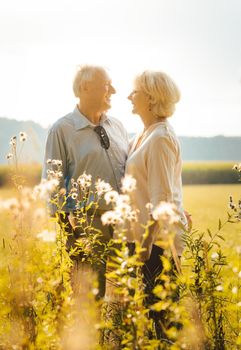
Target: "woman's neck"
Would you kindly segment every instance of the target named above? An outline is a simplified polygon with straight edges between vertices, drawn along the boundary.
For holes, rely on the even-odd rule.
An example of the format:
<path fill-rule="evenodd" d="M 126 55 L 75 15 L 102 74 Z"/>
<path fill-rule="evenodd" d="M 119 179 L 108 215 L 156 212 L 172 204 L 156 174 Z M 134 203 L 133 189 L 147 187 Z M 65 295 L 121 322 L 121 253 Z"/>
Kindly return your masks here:
<path fill-rule="evenodd" d="M 150 126 L 159 122 L 166 121 L 166 117 L 160 117 L 154 116 L 151 112 L 149 113 L 144 114 L 146 115 L 142 115 L 140 116 L 144 125 L 144 130 L 147 130 Z"/>

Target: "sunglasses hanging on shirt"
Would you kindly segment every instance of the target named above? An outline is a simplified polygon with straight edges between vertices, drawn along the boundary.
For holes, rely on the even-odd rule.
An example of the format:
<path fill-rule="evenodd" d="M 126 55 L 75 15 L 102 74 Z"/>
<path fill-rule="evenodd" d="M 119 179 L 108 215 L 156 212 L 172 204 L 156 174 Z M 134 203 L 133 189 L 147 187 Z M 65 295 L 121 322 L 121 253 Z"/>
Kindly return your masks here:
<path fill-rule="evenodd" d="M 100 141 L 102 147 L 107 150 L 110 146 L 110 141 L 106 131 L 103 126 L 99 125 L 94 128 L 94 131 L 98 134 Z"/>

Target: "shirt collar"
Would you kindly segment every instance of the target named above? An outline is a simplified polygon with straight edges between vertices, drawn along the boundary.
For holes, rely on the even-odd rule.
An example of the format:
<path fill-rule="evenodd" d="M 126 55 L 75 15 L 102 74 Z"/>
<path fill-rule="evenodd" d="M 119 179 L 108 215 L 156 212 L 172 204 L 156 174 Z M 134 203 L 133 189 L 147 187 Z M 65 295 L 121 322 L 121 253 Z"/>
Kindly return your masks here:
<path fill-rule="evenodd" d="M 95 128 L 93 127 L 97 126 L 90 121 L 81 113 L 76 105 L 72 113 L 72 118 L 74 122 L 75 128 L 77 130 L 79 130 L 88 127 Z M 104 124 L 105 122 L 109 122 L 109 119 L 107 115 L 105 114 L 103 114 L 100 121 L 100 124 Z"/>

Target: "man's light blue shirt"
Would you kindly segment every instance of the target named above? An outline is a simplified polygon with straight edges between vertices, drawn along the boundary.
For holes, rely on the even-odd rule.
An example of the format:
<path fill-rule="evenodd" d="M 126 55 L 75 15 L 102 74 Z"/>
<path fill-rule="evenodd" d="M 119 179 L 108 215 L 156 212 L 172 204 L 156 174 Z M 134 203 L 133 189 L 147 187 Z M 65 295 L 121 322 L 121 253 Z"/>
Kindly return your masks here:
<path fill-rule="evenodd" d="M 61 118 L 53 125 L 49 131 L 46 144 L 45 157 L 43 171 L 43 178 L 47 178 L 47 168 L 48 170 L 47 160 L 50 159 L 62 160 L 62 167 L 63 177 L 60 183 L 60 187 L 66 189 L 68 194 L 71 187 L 71 179 L 77 180 L 80 175 L 84 173 L 92 175 L 92 188 L 94 191 L 94 184 L 98 178 L 110 184 L 114 190 L 119 191 L 121 184 L 121 179 L 124 174 L 129 142 L 127 133 L 120 121 L 114 118 L 104 115 L 101 119 L 100 123 L 105 129 L 108 135 L 110 142 L 110 146 L 108 150 L 104 149 L 101 145 L 99 137 L 94 130 L 95 125 L 88 120 L 79 110 L 76 106 L 73 112 Z M 64 209 L 67 212 L 75 210 L 75 203 L 70 197 Z M 100 209 L 105 210 L 109 209 L 103 200 L 100 203 Z M 55 209 L 52 208 L 52 214 L 54 214 Z"/>

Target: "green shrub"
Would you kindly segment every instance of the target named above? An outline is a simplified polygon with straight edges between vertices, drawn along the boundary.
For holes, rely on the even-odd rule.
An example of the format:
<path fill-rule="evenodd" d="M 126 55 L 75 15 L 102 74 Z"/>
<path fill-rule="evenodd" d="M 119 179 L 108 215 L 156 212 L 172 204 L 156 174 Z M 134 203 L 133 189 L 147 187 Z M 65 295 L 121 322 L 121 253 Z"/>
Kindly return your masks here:
<path fill-rule="evenodd" d="M 197 184 L 228 184 L 237 183 L 238 178 L 238 174 L 232 170 L 233 163 L 227 162 L 184 162 L 183 166 L 183 170 L 182 177 L 184 185 Z M 24 175 L 26 181 L 26 185 L 33 186 L 40 182 L 42 168 L 41 164 L 35 163 L 28 165 L 30 164 L 21 165 L 21 168 L 19 170 L 20 174 Z M 7 165 L 0 165 L 0 187 L 5 186 L 9 186 L 11 182 L 11 176 L 12 172 L 11 168 Z"/>
<path fill-rule="evenodd" d="M 183 184 L 187 185 L 192 184 L 228 184 L 237 183 L 238 179 L 238 174 L 232 170 L 233 163 L 227 162 L 185 162 L 183 165 L 183 172 L 182 174 Z"/>

